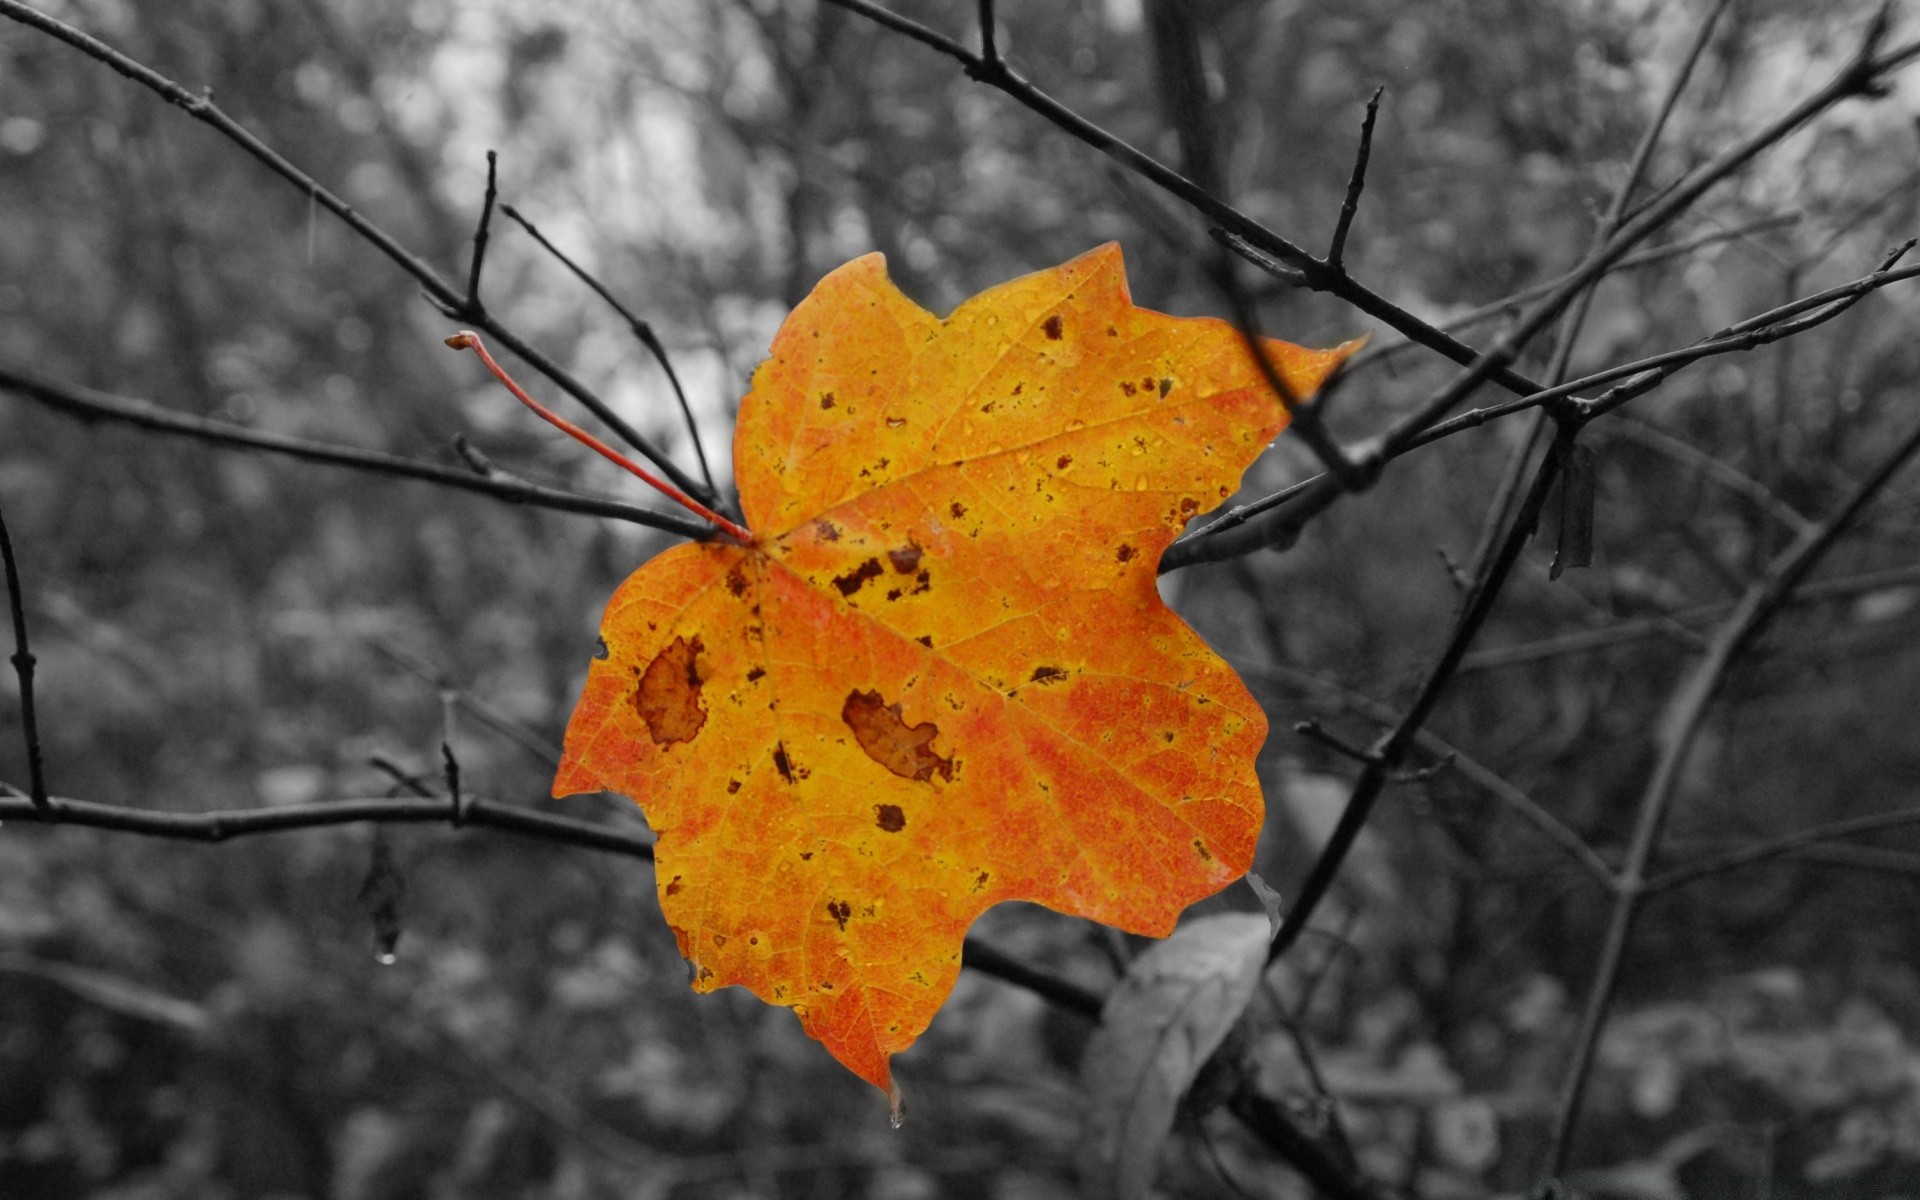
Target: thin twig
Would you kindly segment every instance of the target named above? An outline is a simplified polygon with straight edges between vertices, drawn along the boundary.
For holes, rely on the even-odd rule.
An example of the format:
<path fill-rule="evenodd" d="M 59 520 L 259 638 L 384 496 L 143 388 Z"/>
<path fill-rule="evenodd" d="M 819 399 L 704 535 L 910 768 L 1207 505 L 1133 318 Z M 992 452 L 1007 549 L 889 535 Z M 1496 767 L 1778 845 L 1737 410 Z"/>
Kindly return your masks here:
<path fill-rule="evenodd" d="M 1370 157 L 1372 139 L 1384 86 L 1378 86 L 1373 92 L 1366 106 L 1353 167 L 1325 260 L 1328 267 L 1336 271 L 1344 270 L 1344 251 L 1352 223 L 1357 213 Z"/>
<path fill-rule="evenodd" d="M 1633 834 L 1618 877 L 1619 884 L 1556 1111 L 1543 1176 L 1557 1179 L 1564 1170 L 1597 1046 L 1616 989 L 1630 936 L 1647 894 L 1648 872 L 1681 776 L 1698 733 L 1729 669 L 1870 501 L 1920 449 L 1920 426 L 1916 426 L 1856 487 L 1835 513 L 1796 539 L 1751 586 L 1714 636 L 1705 657 L 1674 691 L 1660 725 L 1660 754 L 1641 798 Z"/>
<path fill-rule="evenodd" d="M 627 324 L 631 333 L 649 352 L 664 372 L 674 393 L 707 490 L 707 499 L 718 497 L 718 491 L 688 397 L 663 344 L 651 324 L 634 313 L 593 276 L 558 248 L 528 219 L 510 204 L 501 204 L 501 211 L 517 223 L 544 249 L 608 304 Z"/>
<path fill-rule="evenodd" d="M 1726 615 L 1736 603 L 1731 601 L 1700 606 L 1668 615 L 1634 618 L 1609 625 L 1510 646 L 1493 647 L 1473 652 L 1461 663 L 1460 674 L 1523 664 L 1561 656 L 1598 650 L 1660 636 Z M 1920 563 L 1833 579 L 1799 587 L 1785 603 L 1795 606 L 1854 596 L 1865 592 L 1920 583 Z"/>
<path fill-rule="evenodd" d="M 1751 317 L 1691 345 L 1601 371 L 1501 403 L 1467 411 L 1437 423 L 1396 447 L 1380 450 L 1383 462 L 1511 414 L 1570 397 L 1598 385 L 1625 378 L 1627 382 L 1589 401 L 1574 401 L 1569 413 L 1583 420 L 1612 410 L 1652 389 L 1682 368 L 1703 359 L 1747 349 L 1798 334 L 1836 318 L 1873 291 L 1920 276 L 1920 265 L 1882 269 Z M 1204 562 L 1236 557 L 1257 545 L 1283 546 L 1344 490 L 1330 474 L 1319 474 L 1291 485 L 1282 492 L 1247 503 L 1176 541 L 1163 556 L 1159 568 L 1162 574 Z M 1263 523 L 1252 520 L 1287 504 L 1299 506 Z M 1888 263 L 1910 248 L 1908 244 L 1889 255 Z M 1248 524 L 1255 530 L 1227 537 Z"/>
<path fill-rule="evenodd" d="M 34 679 L 37 660 L 30 650 L 24 609 L 23 592 L 12 542 L 2 513 L 0 513 L 0 564 L 3 564 L 14 636 L 14 651 L 10 658 L 18 679 L 21 709 L 21 724 L 29 775 L 29 797 L 37 808 L 44 810 L 49 806 L 35 706 Z"/>
<path fill-rule="evenodd" d="M 1297 893 L 1269 947 L 1269 962 L 1279 958 L 1298 938 L 1338 874 L 1348 851 L 1364 828 L 1376 801 L 1435 706 L 1467 649 L 1483 625 L 1531 534 L 1563 462 L 1564 454 L 1552 451 L 1541 461 L 1528 492 L 1485 572 L 1475 581 L 1446 644 L 1417 697 L 1396 726 L 1371 747 L 1375 757 L 1360 772 L 1338 821 Z M 1564 429 L 1555 449 L 1571 444 L 1572 432 Z"/>
<path fill-rule="evenodd" d="M 1586 254 L 1593 255 L 1603 248 L 1620 227 L 1632 197 L 1728 1 L 1718 0 L 1703 22 L 1634 151 L 1627 172 L 1613 194 L 1607 210 L 1594 229 Z M 1527 464 L 1550 423 L 1548 410 L 1542 407 L 1519 445 L 1514 448 L 1493 502 L 1489 506 L 1479 540 L 1470 559 L 1469 576 L 1477 575 L 1484 567 L 1498 531 L 1518 496 Z M 1577 294 L 1571 307 L 1562 315 L 1546 379 L 1555 386 L 1565 381 L 1602 274 Z"/>
<path fill-rule="evenodd" d="M 187 414 L 69 384 L 50 382 L 0 365 L 0 390 L 8 390 L 83 420 L 110 420 L 219 445 L 282 454 L 308 461 L 403 478 L 419 480 L 529 506 L 618 519 L 692 538 L 703 538 L 711 532 L 708 524 L 680 514 L 650 509 L 622 501 L 584 496 L 559 489 L 492 476 L 484 477 L 466 471 L 389 454 L 252 430 L 238 425 Z"/>
<path fill-rule="evenodd" d="M 1665 455 L 1697 471 L 1704 477 L 1722 485 L 1729 491 L 1744 498 L 1795 535 L 1812 526 L 1813 522 L 1788 504 L 1766 486 L 1727 462 L 1640 420 L 1622 414 L 1614 420 L 1594 423 L 1591 427 L 1597 435 L 1631 441 Z"/>
<path fill-rule="evenodd" d="M 1613 265 L 1609 275 L 1666 262 L 1704 248 L 1799 224 L 1805 219 L 1801 213 L 1789 212 L 1702 232 L 1669 244 L 1645 249 L 1623 257 Z M 1548 294 L 1567 281 L 1570 271 L 1527 287 L 1438 323 L 1437 327 L 1451 334 L 1459 333 L 1498 317 L 1516 315 L 1524 304 Z M 1404 339 L 1364 350 L 1348 362 L 1349 373 L 1372 367 L 1421 345 Z"/>
<path fill-rule="evenodd" d="M 980 56 L 983 61 L 996 64 L 1000 59 L 996 38 L 995 0 L 977 0 L 977 10 L 980 35 Z"/>
<path fill-rule="evenodd" d="M 0 0 L 0 15 L 40 31 L 97 60 L 219 132 L 319 206 L 325 208 L 422 286 L 428 300 L 450 318 L 476 324 L 583 405 L 632 447 L 655 464 L 682 489 L 700 496 L 700 483 L 689 478 L 657 448 L 581 382 L 488 313 L 467 313 L 464 295 L 440 277 L 432 267 L 215 105 L 209 97 L 192 91 L 87 34 L 15 0 Z"/>
<path fill-rule="evenodd" d="M 1729 851 L 1723 854 L 1671 869 L 1646 881 L 1642 890 L 1649 895 L 1684 886 L 1706 877 L 1747 867 L 1823 843 L 1861 834 L 1920 825 L 1920 807 L 1908 807 L 1894 811 L 1834 821 Z"/>
<path fill-rule="evenodd" d="M 464 312 L 471 317 L 476 317 L 485 311 L 480 294 L 481 277 L 488 244 L 491 218 L 497 202 L 497 152 L 491 149 L 486 152 L 487 177 L 482 210 L 474 235 Z"/>
<path fill-rule="evenodd" d="M 1613 884 L 1613 869 L 1583 838 L 1513 783 L 1438 735 L 1423 727 L 1416 735 L 1414 745 L 1441 761 L 1529 824 L 1561 849 L 1597 883 L 1610 890 Z M 1246 673 L 1253 678 L 1265 677 L 1274 683 L 1320 691 L 1342 707 L 1356 711 L 1387 729 L 1399 723 L 1401 716 L 1384 703 L 1313 674 L 1288 668 L 1270 668 Z"/>
<path fill-rule="evenodd" d="M 1193 208 L 1236 244 L 1253 252 L 1258 266 L 1262 256 L 1280 270 L 1291 271 L 1302 285 L 1332 294 L 1451 360 L 1463 364 L 1474 361 L 1478 352 L 1342 272 L 1333 270 L 1301 248 L 1237 210 L 1170 167 L 1059 102 L 999 60 L 989 63 L 965 46 L 932 29 L 867 0 L 827 0 L 959 62 L 965 74 L 1000 91 L 1080 141 Z M 1494 370 L 1491 380 L 1517 393 L 1536 391 L 1539 385 L 1508 366 Z"/>
<path fill-rule="evenodd" d="M 87 827 L 113 832 L 205 843 L 221 843 L 240 837 L 359 823 L 440 825 L 451 823 L 448 800 L 440 797 L 346 799 L 316 803 L 190 813 L 143 809 L 63 797 L 48 797 L 43 807 L 29 798 L 0 794 L 0 820 Z M 651 862 L 656 854 L 652 841 L 641 835 L 551 813 L 470 797 L 465 802 L 465 827 L 498 830 L 583 849 L 597 850 Z M 982 973 L 1025 988 L 1071 1011 L 1097 1016 L 1104 999 L 1080 985 L 1014 959 L 971 936 L 964 943 L 963 963 Z"/>
<path fill-rule="evenodd" d="M 1151 0 L 1149 8 L 1164 109 L 1179 138 L 1183 167 L 1187 176 L 1210 195 L 1224 194 L 1225 178 L 1219 167 L 1198 32 L 1191 7 L 1183 0 Z M 1290 418 L 1292 430 L 1345 486 L 1358 491 L 1373 479 L 1360 473 L 1323 423 L 1318 405 L 1307 405 L 1294 391 L 1270 359 L 1258 326 L 1258 316 L 1238 278 L 1235 260 L 1224 241 L 1215 239 L 1220 249 L 1212 269 L 1213 282 L 1226 300 L 1233 322 L 1255 367 Z"/>
<path fill-rule="evenodd" d="M 1557 287 L 1523 316 L 1498 342 L 1370 442 L 1360 462 L 1363 467 L 1385 461 L 1423 441 L 1440 420 L 1483 383 L 1491 381 L 1590 284 L 1607 272 L 1633 247 L 1685 210 L 1709 189 L 1837 103 L 1856 96 L 1876 94 L 1881 75 L 1920 55 L 1920 42 L 1880 56 L 1875 53 L 1883 26 L 1877 23 L 1851 62 L 1830 80 L 1773 121 L 1694 170 L 1627 221 Z M 1259 547 L 1283 548 L 1292 544 L 1307 523 L 1333 505 L 1347 491 L 1341 481 L 1330 476 L 1306 490 L 1281 513 L 1199 541 L 1176 543 L 1162 559 L 1161 570 L 1242 554 Z M 1538 388 L 1524 407 L 1547 403 L 1563 394 L 1561 389 Z"/>
<path fill-rule="evenodd" d="M 1871 292 L 1920 276 L 1920 264 L 1897 269 L 1893 264 L 1916 244 L 1911 240 L 1892 250 L 1875 271 L 1849 282 L 1781 305 L 1718 331 L 1690 345 L 1603 369 L 1532 395 L 1466 412 L 1434 425 L 1406 442 L 1405 449 L 1417 448 L 1517 412 L 1573 398 L 1577 393 L 1620 380 L 1628 381 L 1596 398 L 1573 401 L 1572 409 L 1584 417 L 1600 416 L 1635 398 L 1687 366 L 1707 358 L 1750 350 L 1810 330 L 1843 314 Z"/>
<path fill-rule="evenodd" d="M 451 692 L 454 704 L 464 713 L 518 746 L 537 761 L 550 768 L 557 767 L 561 754 L 561 748 L 528 729 L 491 705 L 475 699 L 465 691 L 452 687 L 451 678 L 389 639 L 370 636 L 367 645 L 443 693 Z"/>

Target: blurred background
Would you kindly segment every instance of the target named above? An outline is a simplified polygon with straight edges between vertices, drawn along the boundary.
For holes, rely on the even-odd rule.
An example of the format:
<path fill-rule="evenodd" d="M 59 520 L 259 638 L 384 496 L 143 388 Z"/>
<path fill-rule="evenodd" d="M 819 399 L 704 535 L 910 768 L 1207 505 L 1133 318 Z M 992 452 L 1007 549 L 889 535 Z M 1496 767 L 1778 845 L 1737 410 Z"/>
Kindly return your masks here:
<path fill-rule="evenodd" d="M 879 1097 L 749 995 L 693 996 L 644 864 L 485 832 L 353 826 L 201 846 L 13 822 L 0 829 L 0 1197 L 1041 1198 L 1070 1190 L 1086 1021 L 972 972 L 898 1072 L 913 1107 L 896 1134 Z M 1203 227 L 1187 212 L 929 51 L 831 5 L 800 0 L 42 0 L 40 5 L 217 103 L 452 279 L 461 278 L 493 148 L 502 195 L 660 331 L 723 475 L 733 407 L 783 313 L 835 264 L 878 248 L 904 291 L 938 313 L 981 288 L 1119 239 L 1139 303 L 1177 313 L 1221 313 Z M 1319 926 L 1272 975 L 1277 1011 L 1252 1046 L 1262 1087 L 1314 1127 L 1341 1126 L 1371 1178 L 1421 1198 L 1518 1194 L 1536 1163 L 1606 911 L 1597 886 L 1512 809 L 1516 791 L 1615 855 L 1659 746 L 1659 712 L 1714 614 L 1920 417 L 1920 292 L 1906 284 L 1802 338 L 1700 365 L 1590 430 L 1599 470 L 1595 565 L 1548 580 L 1551 535 L 1530 554 L 1435 722 L 1416 775 L 1390 789 Z M 643 529 L 75 420 L 0 392 L 0 500 L 22 564 L 50 781 L 58 795 L 184 812 L 390 794 L 380 759 L 434 782 L 448 721 L 469 790 L 637 830 L 639 815 L 615 796 L 546 801 L 551 759 L 613 585 L 668 541 Z M 458 464 L 456 434 L 523 478 L 644 501 L 615 471 L 537 422 L 441 340 L 453 328 L 386 259 L 215 133 L 43 34 L 0 22 L 0 365 L 246 426 Z M 1576 263 L 1709 5 L 1695 0 L 1203 0 L 1198 13 L 1232 201 L 1313 249 L 1332 230 L 1367 95 L 1387 87 L 1348 264 L 1358 279 L 1434 322 L 1492 312 L 1462 336 L 1490 343 L 1507 297 Z M 1639 924 L 1574 1157 L 1586 1187 L 1605 1196 L 1886 1196 L 1920 1191 L 1920 840 L 1897 831 L 1710 878 L 1653 901 Z M 1170 575 L 1166 593 L 1260 693 L 1272 721 L 1262 874 L 1289 896 L 1337 813 L 1353 765 L 1291 730 L 1306 718 L 1364 744 L 1409 701 L 1458 604 L 1446 562 L 1469 562 L 1524 417 L 1444 440 L 1315 522 L 1295 548 Z M 1899 478 L 1735 675 L 1687 767 L 1664 863 L 1920 800 L 1920 475 Z M 1575 373 L 1652 354 L 1867 270 L 1920 223 L 1920 71 L 1884 98 L 1844 104 L 1717 189 L 1653 247 L 1698 242 L 1601 285 L 1571 359 Z M 1657 188 L 1819 85 L 1852 53 L 1872 4 L 1737 0 L 1721 19 L 1647 172 Z M 666 378 L 616 317 L 513 225 L 496 219 L 484 290 L 492 310 L 694 466 Z M 1086 116 L 1172 162 L 1140 0 L 1006 1 L 1000 43 L 1019 71 Z M 1160 1177 L 1166 1195 L 1302 1196 L 1301 1184 L 1222 1113 L 1185 1124 Z M 982 922 L 993 943 L 1100 989 L 1129 947 L 1074 919 L 1011 907 Z M 1446 367 L 1421 350 L 1380 354 L 1341 391 L 1334 429 L 1363 437 L 1442 382 Z M 1262 328 L 1309 345 L 1387 331 L 1324 297 L 1265 286 Z M 1285 438 L 1248 477 L 1248 497 L 1311 474 L 1312 457 Z M 26 786 L 11 677 L 0 691 L 0 781 Z M 972 5 L 894 0 L 893 7 L 973 45 Z"/>

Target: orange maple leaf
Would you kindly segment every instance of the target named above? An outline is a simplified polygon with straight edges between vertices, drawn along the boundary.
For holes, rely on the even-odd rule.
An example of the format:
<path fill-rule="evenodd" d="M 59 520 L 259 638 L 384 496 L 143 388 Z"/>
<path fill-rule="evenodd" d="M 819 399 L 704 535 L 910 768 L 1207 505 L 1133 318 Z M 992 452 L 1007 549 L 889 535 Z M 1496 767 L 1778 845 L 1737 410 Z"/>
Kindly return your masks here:
<path fill-rule="evenodd" d="M 832 271 L 784 322 L 738 413 L 734 471 L 752 540 L 681 544 L 646 563 L 618 588 L 603 617 L 604 656 L 594 662 L 567 731 L 555 796 L 610 789 L 636 799 L 656 833 L 659 901 L 702 992 L 736 983 L 797 1013 L 807 1031 L 861 1077 L 890 1090 L 889 1057 L 914 1042 L 954 986 L 967 928 L 991 904 L 1022 899 L 1147 935 L 1166 935 L 1184 908 L 1246 872 L 1263 819 L 1254 761 L 1267 732 L 1262 710 L 1231 670 L 1159 599 L 1155 564 L 1192 515 L 1225 499 L 1286 418 L 1236 330 L 1217 319 L 1178 319 L 1131 305 L 1117 245 L 981 293 L 942 321 L 896 290 L 876 253 Z M 1309 395 L 1354 345 L 1316 352 L 1273 340 L 1269 354 L 1296 395 Z"/>

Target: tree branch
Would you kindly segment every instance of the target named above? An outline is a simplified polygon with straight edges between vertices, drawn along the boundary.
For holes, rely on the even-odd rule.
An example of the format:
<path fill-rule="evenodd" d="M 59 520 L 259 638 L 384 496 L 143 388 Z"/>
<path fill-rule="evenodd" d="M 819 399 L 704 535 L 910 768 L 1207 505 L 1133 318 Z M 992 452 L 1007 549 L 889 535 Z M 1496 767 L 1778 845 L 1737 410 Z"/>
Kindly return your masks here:
<path fill-rule="evenodd" d="M 0 365 L 0 387 L 82 420 L 110 420 L 223 446 L 265 451 L 310 461 L 402 478 L 415 479 L 518 504 L 617 519 L 692 538 L 711 536 L 712 526 L 679 513 L 663 512 L 620 501 L 590 497 L 497 476 L 486 476 L 380 452 L 340 446 L 254 430 L 84 388 L 40 379 Z"/>
<path fill-rule="evenodd" d="M 0 566 L 3 566 L 14 637 L 14 651 L 10 658 L 18 678 L 21 709 L 22 733 L 29 774 L 29 797 L 36 808 L 43 811 L 49 807 L 37 722 L 34 689 L 36 660 L 30 650 L 24 610 L 23 593 L 13 546 L 4 518 L 0 512 Z"/>
<path fill-rule="evenodd" d="M 0 0 L 0 15 L 40 31 L 93 58 L 219 132 L 319 206 L 327 210 L 421 285 L 429 301 L 451 318 L 475 324 L 577 400 L 689 494 L 710 500 L 700 483 L 688 477 L 656 447 L 573 376 L 489 314 L 468 309 L 467 297 L 440 277 L 432 267 L 228 115 L 205 96 L 193 92 L 87 34 L 15 0 Z"/>
<path fill-rule="evenodd" d="M 1916 426 L 1853 491 L 1834 514 L 1796 539 L 1750 587 L 1713 637 L 1705 657 L 1672 694 L 1660 727 L 1661 752 L 1643 792 L 1596 970 L 1572 1051 L 1570 1065 L 1556 1110 L 1543 1177 L 1558 1178 L 1565 1168 L 1600 1035 L 1617 985 L 1630 936 L 1648 890 L 1648 873 L 1686 761 L 1708 711 L 1732 665 L 1869 502 L 1920 449 L 1920 426 Z"/>

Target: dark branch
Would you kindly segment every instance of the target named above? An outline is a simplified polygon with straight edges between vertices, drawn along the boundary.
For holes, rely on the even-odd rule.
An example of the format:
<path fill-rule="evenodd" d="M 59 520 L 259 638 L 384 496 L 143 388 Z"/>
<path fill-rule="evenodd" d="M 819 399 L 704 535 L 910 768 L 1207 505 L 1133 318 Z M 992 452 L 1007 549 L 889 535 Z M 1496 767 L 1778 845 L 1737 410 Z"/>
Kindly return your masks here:
<path fill-rule="evenodd" d="M 1920 825 L 1920 807 L 1909 807 L 1898 810 L 1836 821 L 1792 833 L 1669 870 L 1646 881 L 1642 890 L 1649 895 L 1684 886 L 1706 877 L 1755 865 L 1823 843 L 1862 834 Z"/>
<path fill-rule="evenodd" d="M 36 660 L 30 651 L 24 610 L 23 593 L 13 546 L 4 518 L 0 512 L 0 561 L 3 565 L 14 636 L 14 653 L 10 656 L 19 682 L 22 732 L 29 773 L 29 797 L 37 808 L 45 810 L 49 804 L 44 775 L 42 751 L 38 733 L 34 689 Z"/>
<path fill-rule="evenodd" d="M 497 199 L 497 152 L 490 149 L 486 152 L 487 177 L 482 210 L 473 239 L 473 245 L 463 318 L 472 321 L 486 312 L 480 295 L 481 276 L 489 239 L 490 223 Z"/>
<path fill-rule="evenodd" d="M 1836 512 L 1792 542 L 1755 581 L 1716 632 L 1703 659 L 1673 692 L 1659 726 L 1661 751 L 1641 798 L 1632 837 L 1618 877 L 1620 882 L 1557 1107 L 1543 1176 L 1555 1179 L 1565 1167 L 1596 1049 L 1618 982 L 1631 932 L 1647 892 L 1648 872 L 1684 768 L 1703 721 L 1730 668 L 1868 504 L 1920 449 L 1920 424 L 1911 432 L 1856 487 Z"/>
<path fill-rule="evenodd" d="M 1375 88 L 1366 106 L 1354 164 L 1326 257 L 1326 265 L 1335 270 L 1344 270 L 1344 251 L 1352 223 L 1357 213 L 1371 153 L 1371 145 L 1380 102 L 1384 91 L 1384 86 Z"/>
<path fill-rule="evenodd" d="M 466 297 L 441 278 L 433 268 L 212 103 L 208 97 L 193 92 L 87 34 L 15 0 L 0 0 L 0 16 L 34 28 L 93 58 L 219 132 L 319 206 L 325 208 L 422 286 L 428 300 L 451 318 L 474 324 L 576 399 L 644 457 L 655 463 L 676 485 L 692 493 L 700 486 L 581 382 L 490 315 L 465 313 Z"/>
<path fill-rule="evenodd" d="M 1372 757 L 1360 772 L 1340 817 L 1289 908 L 1269 948 L 1269 962 L 1278 958 L 1295 943 L 1337 876 L 1346 855 L 1365 826 L 1376 801 L 1397 770 L 1494 605 L 1534 528 L 1564 461 L 1563 449 L 1572 443 L 1573 431 L 1563 429 L 1553 451 L 1545 456 L 1524 499 L 1483 574 L 1475 580 L 1441 654 L 1414 701 L 1397 725 L 1371 748 Z"/>
<path fill-rule="evenodd" d="M 980 56 L 983 61 L 991 63 L 999 62 L 1000 56 L 997 45 L 995 28 L 996 18 L 994 0 L 977 0 L 978 23 L 980 32 Z"/>
<path fill-rule="evenodd" d="M 1912 247 L 1910 242 L 1893 251 L 1880 269 L 1854 280 L 1758 314 L 1694 344 L 1612 368 L 1511 400 L 1458 414 L 1379 452 L 1382 463 L 1504 416 L 1569 400 L 1577 393 L 1624 377 L 1625 383 L 1591 400 L 1571 401 L 1566 414 L 1583 422 L 1647 393 L 1682 368 L 1706 358 L 1746 350 L 1810 330 L 1837 317 L 1873 291 L 1920 276 L 1920 265 L 1896 268 L 1889 265 Z M 1332 504 L 1345 490 L 1331 474 L 1321 474 L 1294 484 L 1281 492 L 1243 505 L 1173 543 L 1159 564 L 1162 573 L 1204 562 L 1234 557 L 1260 545 L 1289 545 L 1311 518 Z M 1251 520 L 1290 503 L 1292 507 L 1260 523 Z M 1232 537 L 1221 536 L 1251 523 L 1254 527 Z"/>
<path fill-rule="evenodd" d="M 483 477 L 469 472 L 380 452 L 346 447 L 253 430 L 75 386 L 41 380 L 0 365 L 0 390 L 9 390 L 81 420 L 111 420 L 220 445 L 282 454 L 309 461 L 431 483 L 519 504 L 623 520 L 691 538 L 705 538 L 714 531 L 704 523 L 678 513 L 661 512 L 620 501 L 583 496 L 556 489 L 493 476 Z"/>
<path fill-rule="evenodd" d="M 0 821 L 75 826 L 176 840 L 221 843 L 240 837 L 359 823 L 457 825 L 446 797 L 373 798 L 195 813 L 148 810 L 62 797 L 49 797 L 43 804 L 3 793 L 10 790 L 0 784 Z M 656 852 L 650 837 L 573 818 L 471 797 L 464 802 L 464 826 L 496 830 L 651 862 Z M 1013 958 L 972 936 L 964 942 L 963 965 L 1026 989 L 1070 1011 L 1097 1018 L 1104 999 L 1092 991 Z M 396 771 L 399 781 L 413 791 L 425 792 L 418 782 Z"/>
<path fill-rule="evenodd" d="M 594 277 L 561 251 L 529 220 L 511 205 L 503 204 L 500 211 L 521 226 L 544 249 L 608 304 L 627 324 L 631 333 L 650 353 L 666 375 L 675 396 L 706 487 L 704 493 L 694 492 L 696 498 L 711 504 L 717 501 L 718 493 L 690 403 L 663 344 L 650 323 L 635 314 Z"/>

